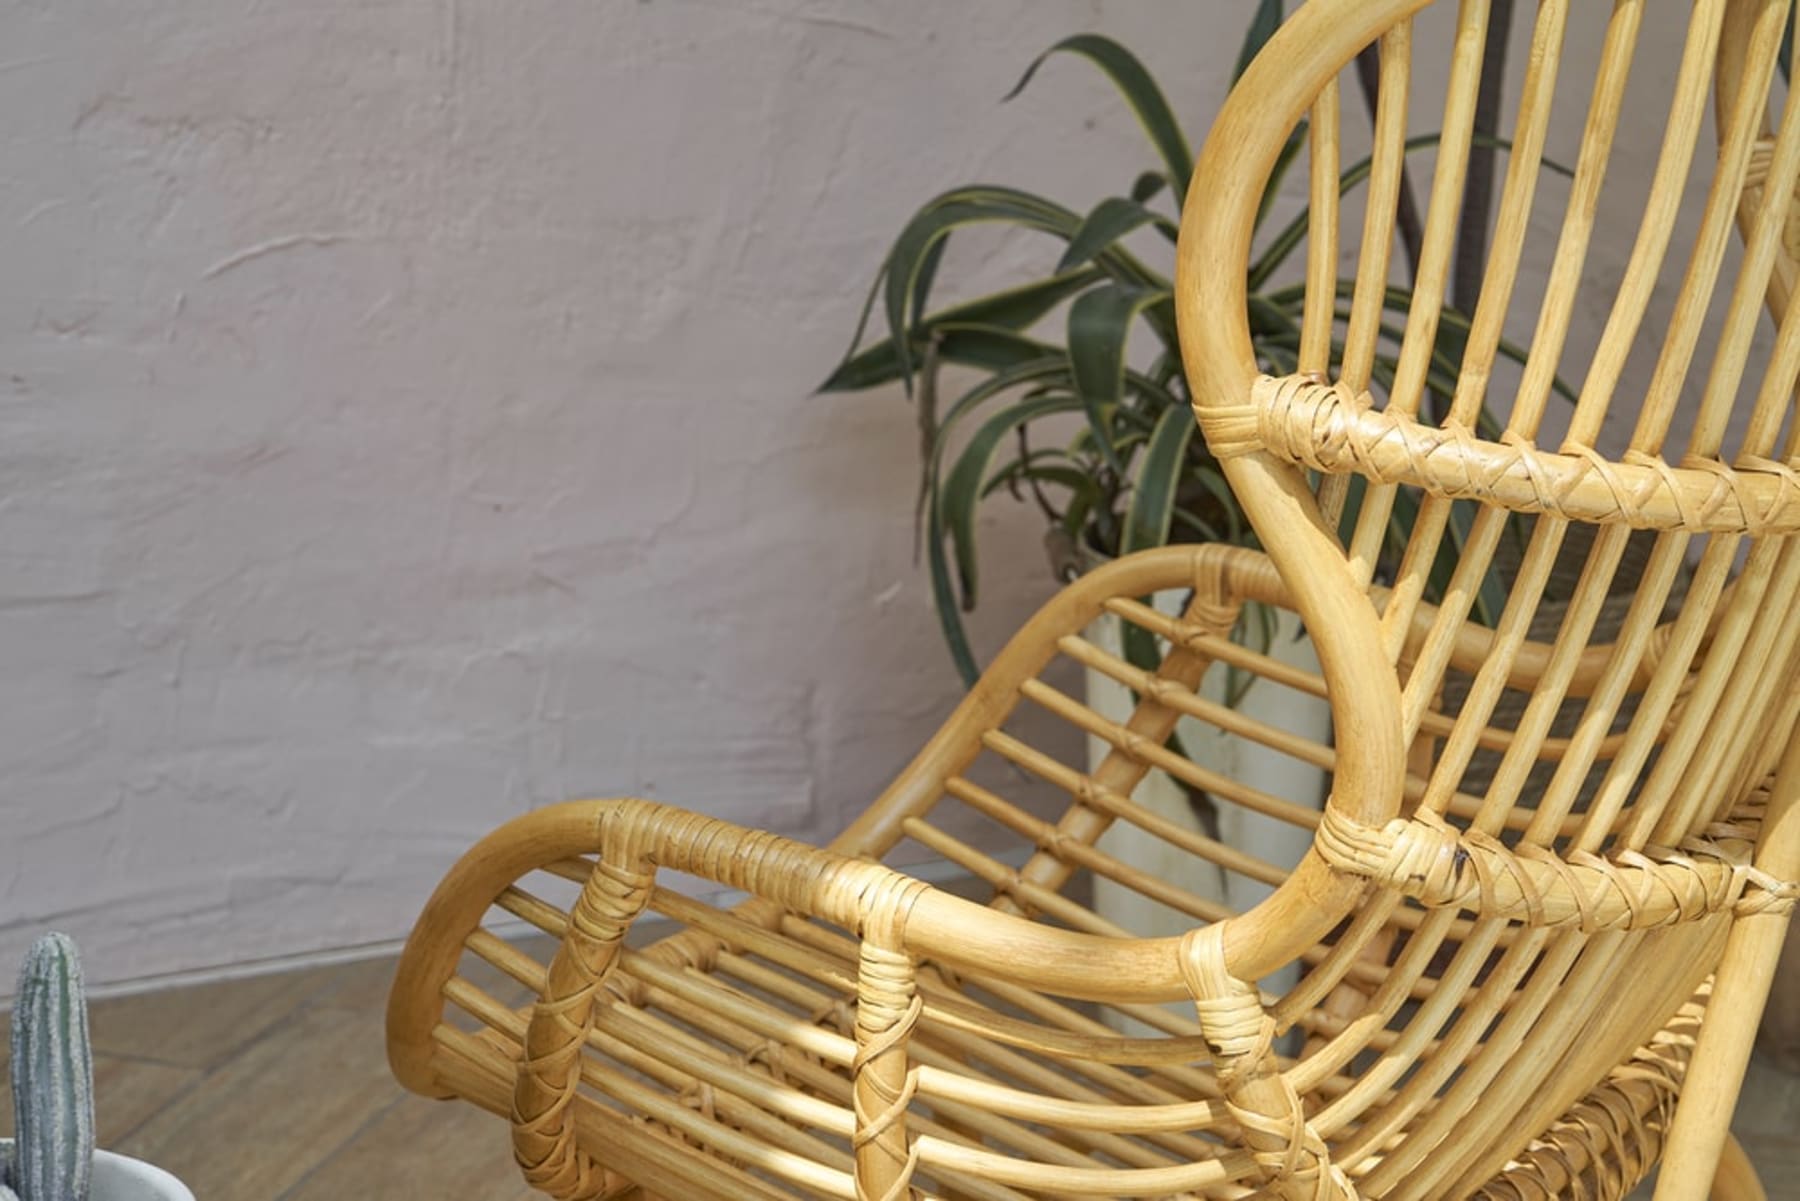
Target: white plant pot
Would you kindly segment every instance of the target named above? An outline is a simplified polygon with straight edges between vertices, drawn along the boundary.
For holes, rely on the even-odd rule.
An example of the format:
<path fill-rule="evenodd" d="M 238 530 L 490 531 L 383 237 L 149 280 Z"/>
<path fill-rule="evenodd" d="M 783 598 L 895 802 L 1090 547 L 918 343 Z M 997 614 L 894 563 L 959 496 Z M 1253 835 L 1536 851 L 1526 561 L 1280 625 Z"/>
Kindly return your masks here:
<path fill-rule="evenodd" d="M 89 1201 L 195 1201 L 193 1194 L 180 1180 L 162 1169 L 143 1161 L 103 1150 L 97 1150 L 94 1157 Z"/>
<path fill-rule="evenodd" d="M 1323 771 L 1190 718 L 1182 718 L 1176 729 L 1184 750 L 1198 763 L 1264 792 L 1319 808 L 1323 803 L 1328 778 Z M 1097 846 L 1127 864 L 1243 913 L 1272 893 L 1272 887 L 1229 874 L 1121 820 L 1104 833 Z M 1225 802 L 1218 806 L 1219 839 L 1286 869 L 1296 865 L 1312 842 L 1310 832 Z M 1329 743 L 1330 711 L 1326 701 L 1269 684 L 1256 684 L 1237 702 L 1239 712 L 1306 738 Z M 1184 934 L 1195 922 L 1121 885 L 1097 876 L 1093 882 L 1096 913 L 1143 938 Z M 1185 789 L 1162 771 L 1152 769 L 1133 792 L 1133 799 L 1159 816 L 1196 833 L 1206 833 Z M 1320 670 L 1316 654 L 1294 615 L 1279 609 L 1268 653 L 1274 659 L 1313 672 Z M 1089 707 L 1113 721 L 1126 721 L 1134 704 L 1129 689 L 1091 668 L 1085 675 Z M 1107 613 L 1087 630 L 1088 640 L 1116 655 L 1123 655 L 1120 619 Z M 1226 668 L 1216 664 L 1202 681 L 1201 695 L 1222 703 L 1227 693 Z M 1153 604 L 1162 612 L 1177 616 L 1187 594 L 1173 590 L 1155 594 Z M 1261 982 L 1263 987 L 1279 993 L 1292 985 L 1298 974 L 1291 966 Z M 1110 747 L 1103 739 L 1089 737 L 1089 768 L 1097 766 Z M 1140 1034 L 1149 1032 L 1132 1022 L 1122 1022 Z"/>
<path fill-rule="evenodd" d="M 182 1182 L 166 1171 L 146 1162 L 104 1150 L 95 1150 L 90 1183 L 89 1201 L 195 1201 L 193 1194 Z M 12 1139 L 0 1139 L 0 1148 L 10 1149 Z"/>

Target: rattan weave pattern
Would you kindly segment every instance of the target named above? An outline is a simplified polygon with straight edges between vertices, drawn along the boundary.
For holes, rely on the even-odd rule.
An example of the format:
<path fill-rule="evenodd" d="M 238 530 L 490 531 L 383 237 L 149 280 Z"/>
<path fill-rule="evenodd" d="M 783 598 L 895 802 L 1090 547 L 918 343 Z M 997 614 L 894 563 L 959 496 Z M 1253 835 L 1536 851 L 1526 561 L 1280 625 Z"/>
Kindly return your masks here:
<path fill-rule="evenodd" d="M 1569 53 L 1570 0 L 1536 5 L 1485 281 L 1452 363 L 1438 340 L 1488 20 L 1487 0 L 1456 3 L 1420 254 L 1397 363 L 1376 360 L 1377 334 L 1388 320 L 1398 184 L 1420 83 L 1419 0 L 1307 0 L 1241 78 L 1201 153 L 1182 226 L 1175 294 L 1196 415 L 1263 547 L 1177 546 L 1123 557 L 1069 584 L 1020 630 L 921 753 L 836 841 L 821 849 L 641 799 L 570 802 L 521 817 L 470 850 L 432 897 L 404 956 L 389 1010 L 390 1062 L 411 1089 L 470 1101 L 508 1119 L 527 1179 L 556 1197 L 779 1198 L 1281 1197 L 1295 1200 L 1622 1197 L 1660 1158 L 1659 1201 L 1761 1196 L 1725 1128 L 1800 878 L 1800 446 L 1793 401 L 1800 370 L 1793 199 L 1800 172 L 1800 99 L 1776 81 L 1789 0 L 1693 0 L 1676 22 L 1644 0 L 1615 0 L 1591 55 Z M 1310 178 L 1303 322 L 1272 362 L 1252 353 L 1244 282 L 1265 181 L 1302 124 Z M 1684 39 L 1648 191 L 1623 199 L 1603 187 L 1620 125 L 1639 42 L 1652 31 Z M 1153 769 L 1224 807 L 1306 832 L 1311 847 L 1297 863 L 1274 862 L 1145 808 L 1136 793 Z M 1234 777 L 1170 739 L 1182 719 L 1330 776 L 1325 809 Z M 1371 45 L 1382 80 L 1360 217 L 1338 197 L 1346 145 L 1336 80 Z M 1274 695 L 1328 699 L 1335 729 L 1326 741 L 1218 704 L 1204 680 L 1232 669 Z M 1301 671 L 1230 637 L 1250 603 L 1290 609 L 1313 637 L 1321 669 Z M 1143 938 L 1089 907 L 1090 883 L 1103 877 L 1173 915 L 1184 936 Z M 1148 874 L 1098 842 L 1116 821 L 1153 834 L 1194 870 Z M 1561 192 L 1540 179 L 1553 109 L 1575 103 L 1584 136 Z M 1531 633 L 1571 527 L 1593 527 L 1550 638 Z M 1587 269 L 1597 226 L 1630 215 L 1636 236 L 1616 287 Z M 1120 682 L 1137 700 L 1123 721 L 1098 713 L 1068 686 L 1083 670 Z M 1085 634 L 1103 613 L 1149 635 L 1156 661 L 1113 654 Z M 514 1011 L 474 984 L 469 959 L 530 985 L 538 1002 Z M 1222 872 L 1275 889 L 1242 913 L 1197 883 Z M 923 860 L 945 861 L 980 885 L 972 900 L 907 874 Z M 1624 613 L 1598 632 L 1635 529 L 1644 530 Z M 547 965 L 501 936 L 522 921 L 561 940 Z M 729 907 L 681 891 L 671 872 L 751 894 Z M 642 950 L 621 937 L 641 913 L 682 928 Z M 1498 370 L 1502 335 L 1531 330 L 1523 369 Z M 1572 344 L 1573 313 L 1606 314 L 1597 345 Z M 1554 382 L 1575 379 L 1579 395 L 1550 436 Z M 1521 264 L 1542 250 L 1545 282 L 1528 295 Z M 1492 585 L 1503 599 L 1484 625 L 1473 598 Z M 1777 327 L 1766 354 L 1751 337 L 1766 309 Z M 1177 617 L 1144 602 L 1172 590 L 1186 601 Z M 1685 197 L 1700 217 L 1677 232 Z"/>

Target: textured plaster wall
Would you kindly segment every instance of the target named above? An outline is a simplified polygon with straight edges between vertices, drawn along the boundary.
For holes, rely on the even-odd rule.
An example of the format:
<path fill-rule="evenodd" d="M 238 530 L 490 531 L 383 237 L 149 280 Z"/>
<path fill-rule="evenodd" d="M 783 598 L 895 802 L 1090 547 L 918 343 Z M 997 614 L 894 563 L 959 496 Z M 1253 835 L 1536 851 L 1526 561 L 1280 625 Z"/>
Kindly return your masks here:
<path fill-rule="evenodd" d="M 639 791 L 816 838 L 840 828 L 922 742 L 960 692 L 910 555 L 915 429 L 900 396 L 809 396 L 841 352 L 885 244 L 912 208 L 948 184 L 996 178 L 1092 202 L 1145 165 L 1134 124 L 1091 73 L 1062 63 L 1017 103 L 997 103 L 1031 56 L 1063 34 L 1098 26 L 1145 49 L 1191 114 L 1213 110 L 1242 17 L 1231 4 L 696 2 L 488 5 L 445 0 L 262 6 L 197 0 L 179 5 L 21 4 L 0 16 L 0 581 L 0 963 L 46 924 L 78 935 L 103 982 L 396 938 L 452 856 L 498 821 L 566 795 Z M 987 648 L 1050 588 L 1033 521 L 996 513 L 987 598 L 976 626 Z M 952 271 L 997 280 L 1031 250 L 977 239 Z"/>
<path fill-rule="evenodd" d="M 959 694 L 910 550 L 916 433 L 900 396 L 809 396 L 840 352 L 885 244 L 911 209 L 946 185 L 980 179 L 1040 188 L 1079 208 L 1124 187 L 1150 161 L 1131 119 L 1090 71 L 1059 61 L 1018 102 L 996 103 L 1034 53 L 1066 33 L 1097 27 L 1141 49 L 1198 131 L 1220 100 L 1249 4 L 766 0 L 482 5 L 453 0 L 258 6 L 205 0 L 159 5 L 15 4 L 0 23 L 0 713 L 0 963 L 46 924 L 81 938 L 95 979 L 113 982 L 351 947 L 398 937 L 452 857 L 497 822 L 564 795 L 641 792 L 816 839 L 831 834 L 903 764 Z M 1050 589 L 1030 513 L 997 509 L 984 525 L 988 592 L 974 627 L 986 650 Z M 971 238 L 948 276 L 981 284 L 1044 261 L 1042 246 Z"/>

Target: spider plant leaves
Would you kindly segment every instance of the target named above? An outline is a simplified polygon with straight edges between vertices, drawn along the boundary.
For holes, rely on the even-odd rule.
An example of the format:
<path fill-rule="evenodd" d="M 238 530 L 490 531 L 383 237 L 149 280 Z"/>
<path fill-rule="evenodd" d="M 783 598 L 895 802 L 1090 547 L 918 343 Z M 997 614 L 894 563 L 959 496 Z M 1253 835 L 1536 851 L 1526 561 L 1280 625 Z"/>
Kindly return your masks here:
<path fill-rule="evenodd" d="M 983 494 L 982 480 L 1003 437 L 1027 422 L 1055 411 L 1071 411 L 1079 406 L 1072 396 L 1054 395 L 1024 401 L 990 417 L 974 434 L 946 478 L 935 458 L 926 464 L 924 543 L 935 608 L 949 652 L 965 687 L 972 687 L 980 675 L 960 612 L 974 607 L 978 580 L 974 544 L 974 509 Z M 981 397 L 964 396 L 946 417 L 946 424 L 952 423 L 958 411 L 967 412 Z M 990 395 L 1005 390 L 989 380 L 975 390 Z M 957 574 L 953 576 L 948 541 L 955 552 Z M 945 446 L 940 429 L 935 448 L 940 456 Z M 1060 356 L 1053 361 L 1057 370 L 1063 366 Z"/>
<path fill-rule="evenodd" d="M 1124 236 L 1143 225 L 1152 224 L 1173 243 L 1178 229 L 1175 222 L 1134 200 L 1120 197 L 1111 197 L 1102 200 L 1086 215 L 1072 237 L 1057 267 L 1059 273 L 1081 266 Z"/>
<path fill-rule="evenodd" d="M 1098 34 L 1079 34 L 1060 41 L 1034 59 L 1004 100 L 1010 101 L 1021 93 L 1044 63 L 1056 53 L 1071 53 L 1087 58 L 1112 80 L 1131 108 L 1165 165 L 1167 178 L 1177 209 L 1184 202 L 1187 185 L 1193 172 L 1192 150 L 1162 91 L 1140 60 L 1118 42 Z M 1271 0 L 1264 0 L 1263 9 L 1270 7 Z"/>
<path fill-rule="evenodd" d="M 1126 470 L 1111 437 L 1109 413 L 1120 405 L 1126 377 L 1125 350 L 1130 327 L 1147 308 L 1170 302 L 1171 292 L 1108 283 L 1081 293 L 1070 305 L 1067 336 L 1068 354 L 1074 387 L 1086 413 L 1100 453 L 1112 469 L 1122 477 Z"/>
<path fill-rule="evenodd" d="M 1190 464 L 1190 470 L 1193 478 L 1204 490 L 1210 494 L 1224 515 L 1227 524 L 1221 536 L 1215 539 L 1238 545 L 1256 545 L 1255 541 L 1244 528 L 1238 503 L 1221 471 L 1215 466 Z"/>
<path fill-rule="evenodd" d="M 992 397 L 1019 387 L 1058 388 L 1066 396 L 1070 389 L 1067 359 L 1061 348 L 1038 343 L 1041 353 L 1033 358 L 1022 360 L 996 371 L 967 390 L 946 410 L 934 433 L 934 440 L 938 444 L 936 453 L 941 454 L 947 435 L 967 414 Z M 1026 399 L 1039 399 L 1039 394 L 1033 393 Z"/>
<path fill-rule="evenodd" d="M 1042 450 L 1006 463 L 994 472 L 983 486 L 981 493 L 982 500 L 1003 488 L 1016 488 L 1019 483 L 1050 484 L 1074 493 L 1086 492 L 1098 496 L 1098 489 L 1089 475 L 1077 466 L 1067 464 L 1045 463 L 1043 459 L 1058 456 L 1061 452 L 1053 450 Z"/>
<path fill-rule="evenodd" d="M 1269 339 L 1277 339 L 1297 348 L 1300 332 L 1298 301 L 1287 301 L 1283 298 L 1253 293 L 1247 297 L 1247 320 L 1253 340 L 1259 343 Z"/>
<path fill-rule="evenodd" d="M 1144 172 L 1139 175 L 1129 193 L 1131 199 L 1140 203 L 1146 203 L 1155 198 L 1168 184 L 1168 178 L 1159 172 Z"/>
<path fill-rule="evenodd" d="M 1165 545 L 1168 540 L 1174 506 L 1183 478 L 1182 468 L 1197 425 L 1192 413 L 1184 407 L 1174 406 L 1163 411 L 1139 459 L 1137 475 L 1125 519 L 1121 553 Z"/>
<path fill-rule="evenodd" d="M 1022 387 L 1029 388 L 1026 399 L 1035 399 L 1060 385 L 1063 394 L 1068 394 L 1067 358 L 1059 349 L 1045 346 L 1041 355 L 997 370 L 965 392 L 940 416 L 935 412 L 927 413 L 925 402 L 933 394 L 929 387 L 920 387 L 921 451 L 921 474 L 915 512 L 915 540 L 927 535 L 922 523 L 926 510 L 927 493 L 933 489 L 939 470 L 939 461 L 948 443 L 948 432 L 960 424 L 964 417 L 989 398 Z"/>
<path fill-rule="evenodd" d="M 918 210 L 896 240 L 883 267 L 883 296 L 890 337 L 896 348 L 902 382 L 910 393 L 915 364 L 912 346 L 907 336 L 909 311 L 922 310 L 942 244 L 954 230 L 971 224 L 1000 222 L 1070 237 L 1080 223 L 1076 214 L 1065 207 L 1017 189 L 979 185 L 946 192 Z"/>
<path fill-rule="evenodd" d="M 933 487 L 929 493 L 928 524 L 933 533 L 927 540 L 927 558 L 935 611 L 952 660 L 966 688 L 973 688 L 980 675 L 980 670 L 973 655 L 961 617 L 942 536 L 938 532 L 942 527 L 939 491 Z"/>
<path fill-rule="evenodd" d="M 1246 32 L 1231 78 L 1234 85 L 1279 27 L 1283 19 L 1283 0 L 1261 0 Z"/>
<path fill-rule="evenodd" d="M 920 354 L 927 339 L 938 337 L 940 361 L 993 369 L 1018 360 L 1028 346 L 1042 347 L 1016 332 L 1030 327 L 1070 296 L 1106 277 L 1098 267 L 1086 266 L 992 293 L 939 311 L 913 322 L 907 330 L 907 343 L 913 357 Z M 901 379 L 906 370 L 896 338 L 890 337 L 860 351 L 853 349 L 817 390 L 821 392 L 858 391 Z"/>
<path fill-rule="evenodd" d="M 918 264 L 912 288 L 912 307 L 910 315 L 911 325 L 916 328 L 922 321 L 932 288 L 944 254 L 948 246 L 947 236 L 933 242 Z"/>
<path fill-rule="evenodd" d="M 953 546 L 961 604 L 965 610 L 973 607 L 977 597 L 978 569 L 975 551 L 975 512 L 1000 443 L 1022 425 L 1056 413 L 1076 411 L 1081 403 L 1070 395 L 1056 394 L 1022 401 L 989 415 L 975 430 L 937 489 L 928 508 L 933 517 L 933 528 L 928 530 L 928 540 L 936 544 L 947 533 Z"/>
<path fill-rule="evenodd" d="M 921 471 L 916 523 L 944 636 L 965 683 L 977 677 L 962 614 L 977 598 L 976 513 L 987 498 L 1004 491 L 1043 510 L 1054 563 L 1080 571 L 1093 553 L 1117 555 L 1180 538 L 1257 544 L 1215 461 L 1196 438 L 1179 356 L 1169 280 L 1125 247 L 1147 228 L 1172 238 L 1192 168 L 1192 150 L 1159 85 L 1134 55 L 1106 37 L 1086 34 L 1060 41 L 1031 62 L 1006 99 L 1017 97 L 1052 56 L 1073 55 L 1106 76 L 1142 127 L 1155 153 L 1149 169 L 1083 213 L 1015 188 L 974 185 L 945 192 L 914 213 L 890 248 L 860 316 L 851 348 L 820 390 L 852 392 L 901 380 L 911 394 L 917 376 Z M 1287 285 L 1308 232 L 1306 212 L 1263 224 L 1270 202 L 1301 167 L 1309 132 L 1303 119 L 1281 151 L 1257 213 L 1256 252 L 1247 275 L 1249 337 L 1259 365 L 1277 375 L 1297 370 L 1305 287 Z M 982 224 L 1043 234 L 1060 241 L 1054 272 L 1016 287 L 947 306 L 933 297 L 951 233 Z M 1468 318 L 1445 308 L 1422 355 L 1427 408 L 1439 411 L 1458 386 L 1470 332 Z M 1391 396 L 1412 294 L 1397 287 L 1383 294 L 1371 386 Z M 1247 68 L 1283 20 L 1282 0 L 1254 0 L 1233 78 Z M 1429 590 L 1440 594 L 1470 525 L 1467 505 L 1450 506 Z M 1418 506 L 1412 490 L 1401 488 L 1383 560 L 1403 550 Z M 973 370 L 954 402 L 940 411 L 937 401 L 945 364 Z M 1267 645 L 1271 632 L 1266 614 L 1247 611 L 1237 637 Z M 1469 600 L 1478 620 L 1493 621 L 1497 599 L 1485 580 Z M 1373 164 L 1365 159 L 1339 174 L 1340 194 L 1366 185 Z M 1132 327 L 1148 324 L 1155 347 L 1138 334 L 1139 370 L 1127 364 Z M 1362 508 L 1367 485 L 1353 478 L 1346 523 Z M 1483 412 L 1470 419 L 1481 437 L 1498 438 L 1498 426 Z M 1335 307 L 1340 322 L 1350 306 L 1352 283 L 1342 281 Z M 886 338 L 865 346 L 869 321 L 885 320 Z M 1439 144 L 1434 134 L 1408 140 L 1405 155 Z M 1498 355 L 1523 362 L 1523 351 L 1502 342 Z M 1065 329 L 1048 332 L 1066 307 Z"/>

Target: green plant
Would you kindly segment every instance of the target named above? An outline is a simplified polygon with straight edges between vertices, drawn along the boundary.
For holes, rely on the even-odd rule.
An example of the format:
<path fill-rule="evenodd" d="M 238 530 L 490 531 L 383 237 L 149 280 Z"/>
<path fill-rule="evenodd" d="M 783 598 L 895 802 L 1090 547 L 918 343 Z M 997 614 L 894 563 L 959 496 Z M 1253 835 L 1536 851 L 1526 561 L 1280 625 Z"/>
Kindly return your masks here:
<path fill-rule="evenodd" d="M 66 935 L 51 933 L 40 937 L 28 951 L 20 971 L 11 1028 L 11 1069 L 16 1131 L 10 1160 L 0 1165 L 0 1199 L 7 1201 L 87 1201 L 94 1146 L 94 1118 L 92 1068 L 82 976 L 75 944 Z"/>
<path fill-rule="evenodd" d="M 1178 223 L 1158 202 L 1180 213 L 1193 163 L 1189 141 L 1153 76 L 1129 50 L 1102 35 L 1082 34 L 1061 41 L 1034 60 L 1006 99 L 1018 96 L 1052 55 L 1078 55 L 1107 75 L 1136 115 L 1161 162 L 1122 194 L 1105 198 L 1084 212 L 1005 185 L 971 185 L 944 192 L 918 210 L 893 243 L 863 309 L 849 353 L 820 389 L 827 392 L 859 391 L 899 381 L 918 404 L 922 467 L 915 516 L 944 636 L 963 678 L 972 683 L 978 671 L 959 615 L 976 604 L 979 580 L 975 517 L 979 503 L 1001 491 L 1038 505 L 1049 525 L 1053 568 L 1064 579 L 1094 556 L 1115 556 L 1173 541 L 1255 542 L 1218 465 L 1196 433 L 1177 343 L 1170 276 L 1127 247 L 1126 239 L 1152 231 L 1172 250 Z M 1264 234 L 1281 181 L 1305 143 L 1305 125 L 1292 136 L 1266 188 L 1258 215 L 1258 248 L 1247 277 L 1252 341 L 1266 371 L 1295 371 L 1304 292 L 1288 265 L 1307 235 L 1306 211 Z M 1050 274 L 1005 290 L 936 309 L 930 307 L 937 272 L 951 232 L 986 223 L 1051 235 L 1063 248 Z M 1452 393 L 1469 320 L 1453 308 L 1442 315 L 1428 385 L 1440 397 Z M 1262 0 L 1244 39 L 1233 78 L 1240 74 L 1282 20 L 1281 0 Z M 1398 321 L 1386 326 L 1373 374 L 1376 387 L 1390 387 L 1401 335 Z M 938 395 L 941 368 L 953 365 L 977 372 L 975 383 L 944 406 Z M 1060 343 L 1031 332 L 1064 305 L 1067 318 Z M 1154 337 L 1155 352 L 1135 359 L 1126 352 L 1134 329 Z M 1348 192 L 1368 178 L 1366 159 L 1343 171 L 1339 189 Z M 1440 566 L 1447 581 L 1464 517 L 1456 518 Z M 1409 290 L 1392 287 L 1384 304 L 1399 317 L 1412 302 Z M 862 346 L 878 301 L 888 336 Z M 1498 591 L 1477 600 L 1477 616 L 1492 623 Z M 1435 136 L 1409 142 L 1411 151 L 1434 146 Z M 1396 508 L 1396 529 L 1408 523 L 1404 503 Z M 1252 625 L 1251 637 L 1268 638 L 1265 622 Z M 1478 134 L 1489 150 L 1503 142 Z"/>

